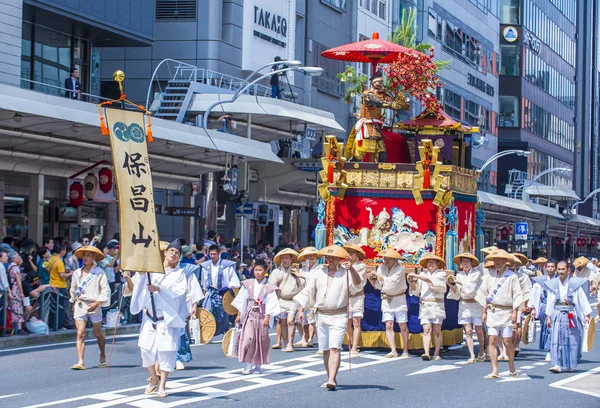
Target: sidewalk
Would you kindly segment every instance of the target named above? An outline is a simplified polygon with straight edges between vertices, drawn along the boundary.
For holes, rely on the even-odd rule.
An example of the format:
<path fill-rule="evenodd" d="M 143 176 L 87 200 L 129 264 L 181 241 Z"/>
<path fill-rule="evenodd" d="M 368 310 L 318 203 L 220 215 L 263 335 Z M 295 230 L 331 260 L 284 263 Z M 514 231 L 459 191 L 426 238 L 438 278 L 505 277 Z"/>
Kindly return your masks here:
<path fill-rule="evenodd" d="M 63 331 L 51 332 L 46 335 L 36 335 L 20 336 L 0 337 L 0 350 L 36 345 L 61 343 L 76 340 L 76 330 L 65 330 Z M 139 323 L 132 323 L 117 328 L 116 335 L 133 334 L 138 333 L 140 325 Z M 115 332 L 115 328 L 103 328 L 106 337 L 108 338 L 112 337 Z M 86 339 L 94 339 L 92 328 L 88 328 L 86 331 Z"/>

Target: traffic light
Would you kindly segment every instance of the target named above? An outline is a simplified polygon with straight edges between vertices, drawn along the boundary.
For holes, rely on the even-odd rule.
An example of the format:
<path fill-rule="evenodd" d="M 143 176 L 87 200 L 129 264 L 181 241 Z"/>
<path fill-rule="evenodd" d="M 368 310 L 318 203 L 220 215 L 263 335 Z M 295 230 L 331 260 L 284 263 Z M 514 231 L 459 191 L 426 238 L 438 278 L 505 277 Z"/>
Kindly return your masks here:
<path fill-rule="evenodd" d="M 257 221 L 259 226 L 267 226 L 269 222 L 269 206 L 266 204 L 260 204 L 258 207 L 258 217 Z"/>

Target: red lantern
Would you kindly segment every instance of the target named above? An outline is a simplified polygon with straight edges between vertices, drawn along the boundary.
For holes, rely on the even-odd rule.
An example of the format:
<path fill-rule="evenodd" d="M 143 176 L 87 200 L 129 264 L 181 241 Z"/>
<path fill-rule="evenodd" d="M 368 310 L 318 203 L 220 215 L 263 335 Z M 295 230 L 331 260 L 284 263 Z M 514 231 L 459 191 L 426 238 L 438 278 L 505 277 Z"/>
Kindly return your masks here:
<path fill-rule="evenodd" d="M 577 238 L 576 244 L 580 247 L 583 246 L 582 239 L 583 238 Z"/>
<path fill-rule="evenodd" d="M 562 241 L 561 238 L 557 238 L 556 240 L 556 244 L 557 246 L 561 246 L 562 245 Z"/>
<path fill-rule="evenodd" d="M 572 236 L 571 234 L 567 234 L 566 236 L 566 240 L 567 244 L 570 244 L 572 241 Z"/>
<path fill-rule="evenodd" d="M 507 227 L 503 227 L 501 231 L 502 238 L 503 237 L 507 237 L 508 235 L 509 229 Z"/>
<path fill-rule="evenodd" d="M 84 195 L 83 190 L 83 186 L 80 182 L 76 181 L 71 184 L 69 194 L 70 202 L 71 206 L 77 208 L 81 206 L 83 202 Z"/>
<path fill-rule="evenodd" d="M 99 186 L 100 190 L 104 193 L 109 193 L 112 188 L 112 172 L 109 168 L 105 167 L 101 168 L 98 173 L 99 177 Z"/>
<path fill-rule="evenodd" d="M 597 243 L 596 239 L 595 238 L 591 238 L 590 241 L 590 245 L 593 247 L 595 247 Z"/>

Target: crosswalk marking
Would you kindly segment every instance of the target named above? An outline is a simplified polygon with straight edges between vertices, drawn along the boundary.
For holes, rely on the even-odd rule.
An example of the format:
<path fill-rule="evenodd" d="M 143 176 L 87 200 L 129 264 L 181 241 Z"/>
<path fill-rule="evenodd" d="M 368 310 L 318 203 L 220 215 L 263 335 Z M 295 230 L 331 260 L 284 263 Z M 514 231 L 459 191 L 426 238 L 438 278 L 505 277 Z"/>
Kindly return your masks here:
<path fill-rule="evenodd" d="M 518 369 L 525 370 L 532 369 L 536 367 L 533 365 L 525 365 L 527 366 L 523 366 Z"/>
<path fill-rule="evenodd" d="M 535 366 L 542 366 L 548 364 L 548 362 L 537 362 L 532 364 Z"/>
<path fill-rule="evenodd" d="M 116 406 L 130 406 L 147 408 L 168 408 L 191 404 L 274 385 L 279 385 L 306 379 L 326 374 L 323 366 L 322 357 L 318 355 L 311 355 L 280 361 L 272 365 L 264 365 L 262 369 L 263 373 L 259 375 L 241 376 L 241 368 L 189 378 L 177 379 L 167 382 L 167 393 L 176 395 L 180 393 L 195 393 L 198 397 L 184 398 L 174 400 L 157 400 L 151 395 L 143 395 L 144 386 L 114 391 L 50 402 L 31 406 L 26 408 L 37 408 L 61 405 L 76 402 L 79 407 L 92 408 L 104 408 Z M 351 368 L 356 369 L 400 360 L 374 356 L 372 351 L 364 351 L 359 355 L 352 358 Z M 348 353 L 342 353 L 343 362 L 340 367 L 340 372 L 349 370 Z M 235 389 L 225 390 L 218 387 L 227 385 L 236 385 Z M 281 378 L 278 374 L 289 374 Z"/>
<path fill-rule="evenodd" d="M 553 383 L 549 385 L 551 387 L 579 393 L 596 397 L 600 397 L 600 387 L 596 386 L 595 389 L 585 389 L 588 387 L 577 388 L 578 383 L 586 381 L 587 377 L 591 376 L 600 377 L 600 366 L 595 368 L 579 374 L 571 376 Z M 600 381 L 594 383 L 596 384 L 600 383 Z"/>

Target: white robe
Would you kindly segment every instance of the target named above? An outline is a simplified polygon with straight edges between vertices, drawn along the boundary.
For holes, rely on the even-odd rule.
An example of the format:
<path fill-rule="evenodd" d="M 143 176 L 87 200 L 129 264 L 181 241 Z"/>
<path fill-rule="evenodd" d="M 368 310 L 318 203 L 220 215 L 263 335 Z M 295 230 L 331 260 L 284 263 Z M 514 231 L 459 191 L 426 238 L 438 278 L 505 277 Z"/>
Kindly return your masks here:
<path fill-rule="evenodd" d="M 185 327 L 185 321 L 180 312 L 186 308 L 186 299 L 187 281 L 182 268 L 175 269 L 165 268 L 165 274 L 151 273 L 151 283 L 161 289 L 153 294 L 157 318 L 161 317 L 165 319 L 157 322 L 155 327 L 146 312 L 153 314 L 150 293 L 147 288 L 148 284 L 148 274 L 141 273 L 134 287 L 131 299 L 130 309 L 132 314 L 143 312 L 143 320 L 141 325 L 138 346 L 146 350 L 153 350 L 155 346 L 158 351 L 176 351 L 178 346 L 178 329 Z"/>
<path fill-rule="evenodd" d="M 538 319 L 540 315 L 541 299 L 544 289 L 539 282 L 543 282 L 550 279 L 547 274 L 542 276 L 545 279 L 537 278 L 539 280 L 533 284 L 531 294 L 528 302 L 527 307 L 534 309 L 535 313 L 535 318 Z M 542 324 L 546 324 L 543 321 Z"/>
<path fill-rule="evenodd" d="M 245 321 L 245 318 L 249 296 L 248 290 L 243 285 L 231 305 L 236 308 L 241 314 L 241 322 Z M 268 315 L 272 317 L 280 314 L 279 300 L 275 291 L 274 291 L 267 294 L 263 301 L 265 308 L 265 315 Z M 254 285 L 253 299 L 258 299 L 262 286 L 268 282 L 265 277 L 262 282 L 257 281 Z"/>
<path fill-rule="evenodd" d="M 464 318 L 481 318 L 482 314 L 482 307 L 477 302 L 473 302 L 478 291 L 483 281 L 481 263 L 479 266 L 470 270 L 468 274 L 461 270 L 457 272 L 455 277 L 456 287 L 456 293 L 450 290 L 447 296 L 448 299 L 459 300 L 459 311 L 458 313 L 459 319 Z M 466 302 L 465 300 L 470 301 L 472 302 Z"/>
<path fill-rule="evenodd" d="M 501 328 L 512 325 L 512 314 L 514 309 L 520 308 L 523 303 L 523 297 L 519 280 L 516 274 L 513 273 L 506 278 L 489 305 L 487 301 L 488 296 L 495 290 L 502 279 L 502 275 L 492 274 L 492 273 L 484 278 L 475 298 L 480 305 L 487 308 L 486 314 L 487 316 L 486 327 Z"/>
<path fill-rule="evenodd" d="M 377 274 L 381 274 L 385 277 L 382 279 L 378 277 L 375 283 L 374 287 L 381 291 L 382 297 L 382 302 L 381 306 L 382 312 L 394 313 L 399 312 L 407 312 L 408 310 L 406 299 L 406 295 L 407 285 L 405 271 L 402 265 L 396 262 L 390 271 L 383 262 L 377 269 Z M 382 295 L 386 295 L 392 299 L 389 300 L 385 299 Z"/>
<path fill-rule="evenodd" d="M 202 290 L 198 280 L 194 274 L 190 274 L 187 278 L 186 291 L 186 308 L 187 312 L 186 319 L 192 312 L 193 308 L 193 304 L 197 304 L 204 299 L 204 294 Z"/>
<path fill-rule="evenodd" d="M 281 266 L 271 272 L 268 280 L 280 289 L 279 301 L 281 312 L 294 313 L 297 309 L 293 299 L 305 287 L 306 281 L 305 277 L 300 277 L 299 282 L 290 274 L 291 267 L 286 270 Z"/>
<path fill-rule="evenodd" d="M 213 286 L 217 289 L 220 289 L 226 287 L 232 287 L 240 288 L 240 283 L 239 278 L 234 268 L 235 264 L 234 262 L 229 261 L 230 265 L 231 266 L 223 267 L 222 286 L 219 288 L 216 288 L 218 282 L 218 272 L 220 265 L 224 260 L 220 260 L 216 265 L 212 262 L 210 264 L 210 272 Z M 205 292 L 208 290 L 208 278 L 207 274 L 209 273 L 206 268 L 202 267 L 201 276 L 201 285 Z"/>
<path fill-rule="evenodd" d="M 573 294 L 573 302 L 575 305 L 576 315 L 583 323 L 587 315 L 591 314 L 592 309 L 585 292 L 581 286 Z M 555 312 L 555 305 L 557 301 L 555 294 L 551 290 L 547 290 L 548 298 L 546 308 L 546 316 L 553 316 Z M 565 299 L 567 297 L 568 279 L 565 279 L 565 283 L 558 281 L 561 299 Z"/>
<path fill-rule="evenodd" d="M 349 294 L 348 281 L 350 277 L 346 276 L 349 272 L 345 269 L 338 267 L 333 277 L 329 277 L 327 271 L 327 266 L 320 264 L 320 268 L 314 272 L 314 278 L 307 281 L 306 286 L 294 298 L 294 302 L 306 309 L 308 305 L 313 304 L 318 313 L 322 313 L 326 316 L 330 314 L 347 314 Z"/>
<path fill-rule="evenodd" d="M 515 272 L 519 280 L 520 285 L 523 298 L 523 303 L 520 308 L 524 307 L 527 303 L 531 295 L 532 287 L 531 279 L 527 272 L 527 269 L 523 267 L 519 267 Z"/>
<path fill-rule="evenodd" d="M 352 265 L 360 277 L 360 281 L 359 285 L 354 285 L 351 280 L 350 285 L 350 311 L 354 313 L 355 312 L 364 312 L 364 288 L 366 284 L 366 267 L 363 263 L 357 262 Z"/>
<path fill-rule="evenodd" d="M 429 277 L 431 284 L 427 283 L 422 280 L 417 280 L 415 290 L 410 289 L 410 294 L 421 298 L 419 313 L 419 319 L 428 319 L 432 320 L 437 319 L 445 319 L 446 315 L 445 314 L 444 299 L 446 291 L 446 272 L 439 270 L 437 270 L 432 273 L 425 269 L 421 273 Z"/>

